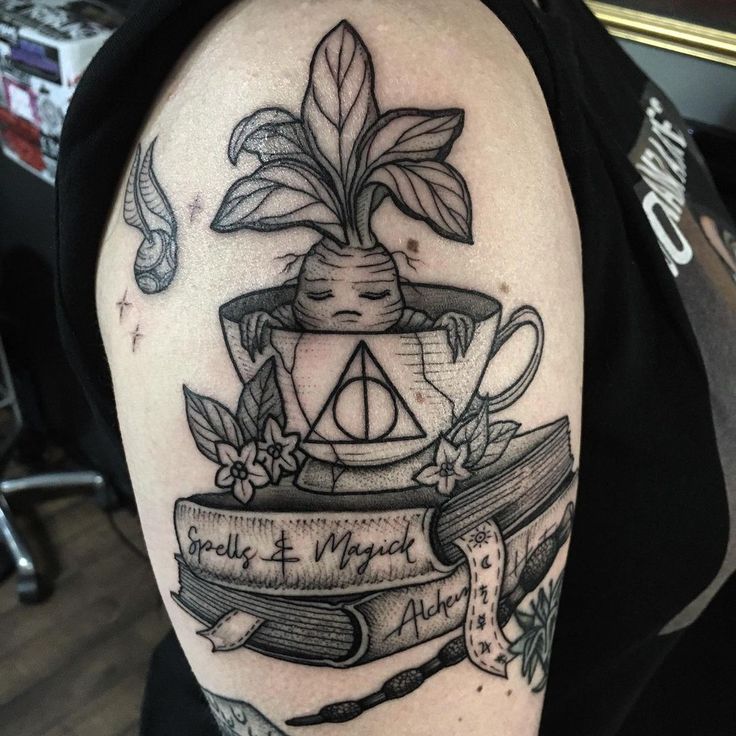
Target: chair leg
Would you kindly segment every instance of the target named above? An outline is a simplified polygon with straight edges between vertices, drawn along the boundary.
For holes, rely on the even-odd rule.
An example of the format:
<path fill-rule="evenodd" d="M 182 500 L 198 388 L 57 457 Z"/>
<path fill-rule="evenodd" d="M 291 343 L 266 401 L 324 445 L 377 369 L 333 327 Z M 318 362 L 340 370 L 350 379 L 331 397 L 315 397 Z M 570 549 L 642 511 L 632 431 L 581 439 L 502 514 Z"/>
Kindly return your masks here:
<path fill-rule="evenodd" d="M 0 481 L 0 492 L 8 496 L 18 492 L 46 488 L 60 488 L 92 486 L 96 489 L 105 486 L 105 480 L 99 473 L 92 471 L 62 471 L 56 472 L 43 473 Z"/>
<path fill-rule="evenodd" d="M 16 586 L 19 599 L 25 603 L 33 603 L 41 601 L 45 593 L 32 556 L 21 535 L 14 524 L 11 511 L 4 494 L 0 490 L 0 533 L 13 560 L 17 571 L 17 581 Z"/>
<path fill-rule="evenodd" d="M 38 572 L 30 551 L 14 523 L 8 500 L 13 494 L 32 490 L 92 487 L 98 503 L 105 511 L 114 507 L 115 497 L 102 475 L 96 472 L 83 470 L 43 473 L 0 481 L 0 532 L 17 570 L 17 591 L 20 600 L 25 603 L 34 603 L 44 599 L 48 591 L 43 579 Z"/>
<path fill-rule="evenodd" d="M 22 491 L 45 489 L 60 489 L 74 487 L 92 487 L 98 506 L 104 511 L 112 511 L 120 506 L 119 498 L 102 475 L 94 471 L 80 470 L 82 471 L 64 471 L 45 473 L 0 481 L 0 492 L 4 493 L 9 496 Z"/>

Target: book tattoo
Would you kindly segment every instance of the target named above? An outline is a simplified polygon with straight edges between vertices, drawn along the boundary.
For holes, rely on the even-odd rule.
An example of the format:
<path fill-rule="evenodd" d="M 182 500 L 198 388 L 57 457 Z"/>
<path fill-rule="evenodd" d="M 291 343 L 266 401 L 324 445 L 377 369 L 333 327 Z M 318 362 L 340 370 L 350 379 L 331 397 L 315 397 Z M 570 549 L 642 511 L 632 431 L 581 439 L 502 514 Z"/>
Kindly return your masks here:
<path fill-rule="evenodd" d="M 236 297 L 220 307 L 219 318 L 232 363 L 243 385 L 236 407 L 183 386 L 183 402 L 194 445 L 212 465 L 215 491 L 178 499 L 174 511 L 180 586 L 172 597 L 194 619 L 218 658 L 243 647 L 283 660 L 314 666 L 357 667 L 443 636 L 435 655 L 418 668 L 397 671 L 379 690 L 288 719 L 284 727 L 348 721 L 389 700 L 406 696 L 431 677 L 466 658 L 492 676 L 509 677 L 515 666 L 536 692 L 544 688 L 562 578 L 551 581 L 550 570 L 570 535 L 576 478 L 567 417 L 530 429 L 496 415 L 516 401 L 532 383 L 542 357 L 545 325 L 533 306 L 521 306 L 504 321 L 500 302 L 487 294 L 443 284 L 410 282 L 400 269 L 399 251 L 378 241 L 371 224 L 375 212 L 388 197 L 404 215 L 423 221 L 446 240 L 472 246 L 471 197 L 463 175 L 447 161 L 464 125 L 464 110 L 378 109 L 371 56 L 356 30 L 344 20 L 322 38 L 315 51 L 299 116 L 283 108 L 257 109 L 234 126 L 227 151 L 232 166 L 252 165 L 225 193 L 210 227 L 216 232 L 277 231 L 296 226 L 314 231 L 318 240 L 304 253 L 286 253 L 297 278 Z M 518 378 L 498 394 L 486 395 L 480 385 L 496 369 L 499 349 L 523 326 L 534 334 L 534 349 Z M 130 218 L 143 222 L 141 201 L 152 209 L 143 171 L 153 183 L 151 146 L 132 179 Z"/>

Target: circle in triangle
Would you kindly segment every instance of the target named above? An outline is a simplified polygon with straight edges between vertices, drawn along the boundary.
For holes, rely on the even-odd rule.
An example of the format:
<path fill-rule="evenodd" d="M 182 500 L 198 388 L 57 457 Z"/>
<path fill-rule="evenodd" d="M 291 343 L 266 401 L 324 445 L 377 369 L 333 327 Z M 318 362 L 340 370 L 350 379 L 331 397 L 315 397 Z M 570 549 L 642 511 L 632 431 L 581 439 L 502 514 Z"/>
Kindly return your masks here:
<path fill-rule="evenodd" d="M 339 390 L 332 405 L 333 417 L 337 426 L 350 438 L 361 441 L 377 441 L 385 438 L 397 423 L 397 404 L 390 387 L 378 379 L 366 376 L 349 379 Z"/>
<path fill-rule="evenodd" d="M 365 342 L 361 340 L 347 362 L 345 367 L 311 427 L 305 441 L 320 443 L 363 443 L 394 441 L 426 437 L 425 431 Z"/>

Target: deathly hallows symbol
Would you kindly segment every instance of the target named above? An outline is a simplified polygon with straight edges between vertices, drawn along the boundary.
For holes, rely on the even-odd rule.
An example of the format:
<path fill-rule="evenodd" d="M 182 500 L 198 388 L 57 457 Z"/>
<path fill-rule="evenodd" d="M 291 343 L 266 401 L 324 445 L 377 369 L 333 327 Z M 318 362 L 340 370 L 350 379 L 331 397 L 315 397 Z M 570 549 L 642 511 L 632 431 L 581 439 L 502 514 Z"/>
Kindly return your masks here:
<path fill-rule="evenodd" d="M 348 360 L 345 367 L 315 420 L 311 425 L 305 441 L 315 443 L 346 444 L 396 441 L 426 437 L 425 431 L 365 342 L 361 340 Z"/>

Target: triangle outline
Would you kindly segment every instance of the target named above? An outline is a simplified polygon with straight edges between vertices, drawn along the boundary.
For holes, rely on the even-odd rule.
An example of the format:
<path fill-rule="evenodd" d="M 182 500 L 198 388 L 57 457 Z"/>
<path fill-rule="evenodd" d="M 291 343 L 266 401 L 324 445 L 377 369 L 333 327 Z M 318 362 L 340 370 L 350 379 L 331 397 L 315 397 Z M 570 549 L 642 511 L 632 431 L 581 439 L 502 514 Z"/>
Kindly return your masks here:
<path fill-rule="evenodd" d="M 336 445 L 343 444 L 368 444 L 426 438 L 427 434 L 415 415 L 364 340 L 360 340 L 351 354 L 331 391 L 328 395 L 314 422 L 311 422 L 304 440 L 305 443 Z M 338 394 L 347 382 L 346 378 L 354 362 L 360 358 L 362 352 L 363 359 L 369 359 L 385 383 L 397 405 L 397 411 L 404 410 L 418 432 L 399 436 L 383 436 L 375 440 L 367 439 L 363 440 L 346 437 L 346 439 L 332 440 L 322 438 L 316 431 L 325 414 L 332 409 Z"/>

